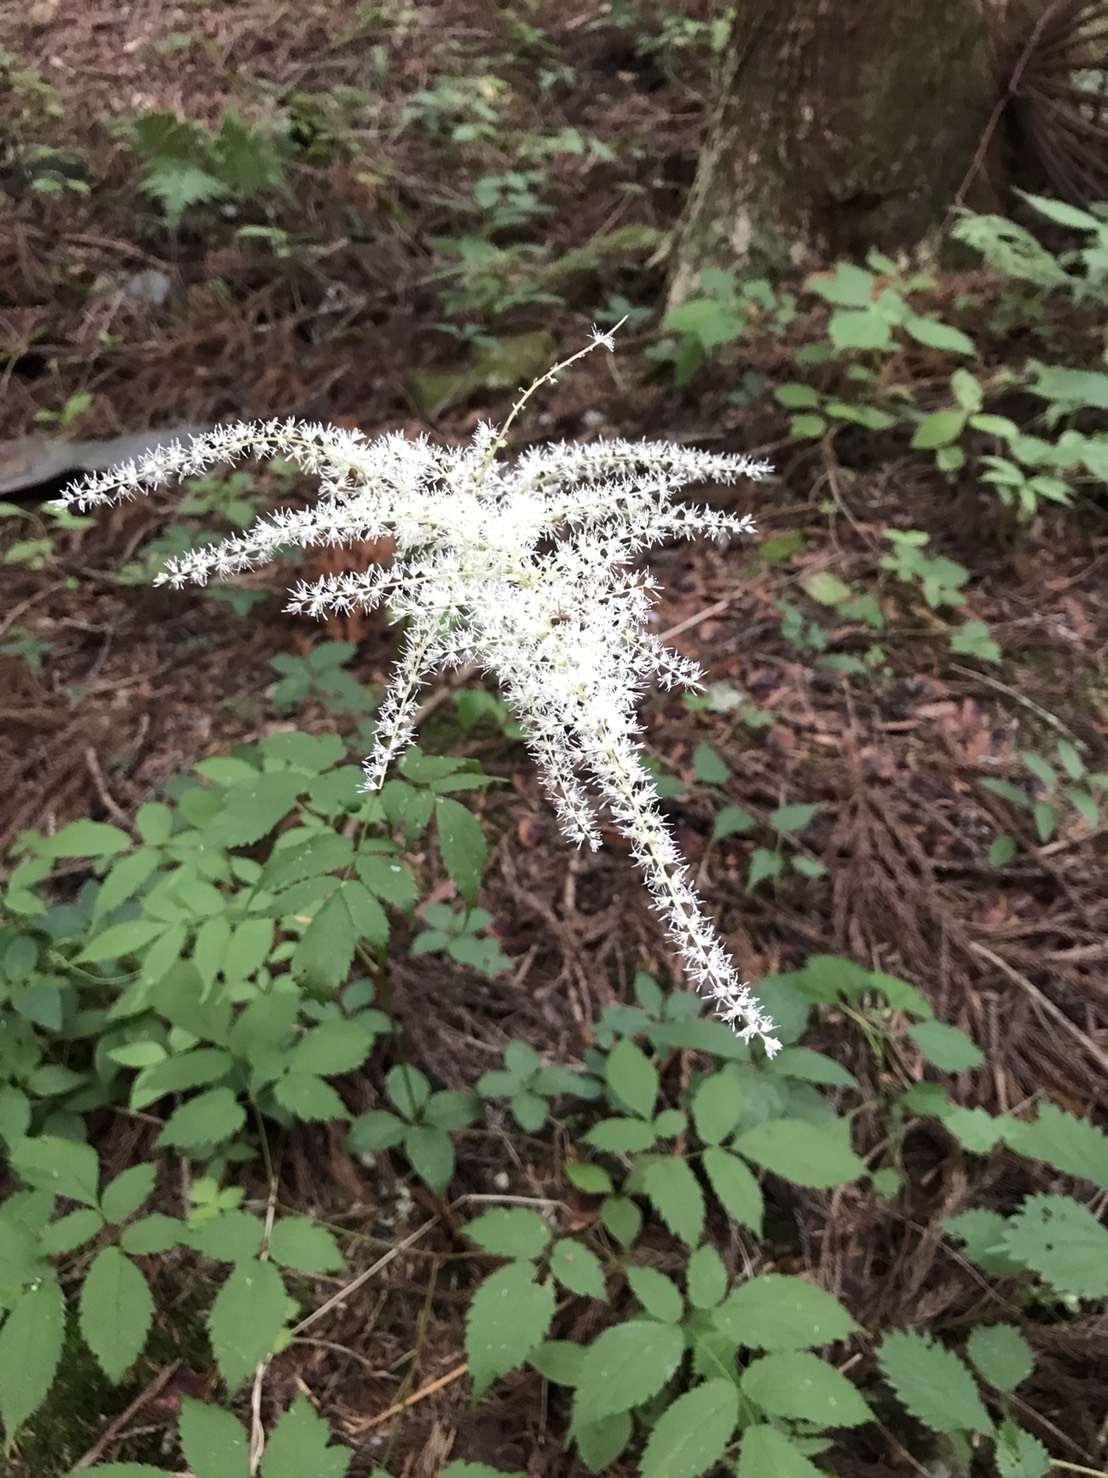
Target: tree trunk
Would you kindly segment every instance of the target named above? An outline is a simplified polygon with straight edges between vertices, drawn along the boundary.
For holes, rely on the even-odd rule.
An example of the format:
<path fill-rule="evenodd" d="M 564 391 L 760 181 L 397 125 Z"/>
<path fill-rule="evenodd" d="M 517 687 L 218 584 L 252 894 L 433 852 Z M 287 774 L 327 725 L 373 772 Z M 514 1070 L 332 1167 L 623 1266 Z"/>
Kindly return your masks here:
<path fill-rule="evenodd" d="M 748 275 L 864 254 L 872 246 L 894 254 L 933 241 L 987 131 L 995 96 L 982 0 L 740 0 L 720 70 L 720 94 L 692 190 L 673 240 L 670 307 L 688 297 L 701 267 L 712 264 Z M 995 209 L 979 170 L 971 203 Z"/>

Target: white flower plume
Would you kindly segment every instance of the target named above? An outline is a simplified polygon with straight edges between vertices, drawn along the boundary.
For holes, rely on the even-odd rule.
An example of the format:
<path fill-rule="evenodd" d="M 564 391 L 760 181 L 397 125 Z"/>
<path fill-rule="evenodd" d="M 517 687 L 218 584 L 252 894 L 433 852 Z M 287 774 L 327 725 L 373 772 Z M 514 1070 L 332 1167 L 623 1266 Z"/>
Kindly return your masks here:
<path fill-rule="evenodd" d="M 446 449 L 391 433 L 372 442 L 356 431 L 290 421 L 224 426 L 73 484 L 59 501 L 80 507 L 110 504 L 244 458 L 286 458 L 320 481 L 315 507 L 269 513 L 243 534 L 169 560 L 157 582 L 180 586 L 251 569 L 290 546 L 329 546 L 391 538 L 397 552 L 386 565 L 296 584 L 287 610 L 315 615 L 367 611 L 383 603 L 394 621 L 407 621 L 401 653 L 379 716 L 374 752 L 365 763 L 367 791 L 379 787 L 392 760 L 412 742 L 419 688 L 435 669 L 474 663 L 495 677 L 522 724 L 564 833 L 575 842 L 599 846 L 592 790 L 631 843 L 655 904 L 694 982 L 740 1036 L 776 1051 L 771 1022 L 740 977 L 705 913 L 658 806 L 642 762 L 636 704 L 653 681 L 668 687 L 696 685 L 702 673 L 646 630 L 656 585 L 637 565 L 644 552 L 665 541 L 706 536 L 721 541 L 754 531 L 751 518 L 673 502 L 675 492 L 688 483 L 762 477 L 768 468 L 739 454 L 717 454 L 662 442 L 607 441 L 533 447 L 512 460 L 498 460 L 509 424 L 541 379 L 520 397 L 504 429 L 481 424 L 467 446 Z M 610 335 L 595 333 L 588 347 L 611 347 Z"/>

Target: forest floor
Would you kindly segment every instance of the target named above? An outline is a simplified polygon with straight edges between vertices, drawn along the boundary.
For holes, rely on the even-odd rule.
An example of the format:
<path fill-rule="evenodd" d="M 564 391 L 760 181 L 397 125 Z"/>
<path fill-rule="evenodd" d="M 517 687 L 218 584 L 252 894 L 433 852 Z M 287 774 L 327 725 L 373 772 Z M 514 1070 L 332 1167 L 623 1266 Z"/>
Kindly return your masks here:
<path fill-rule="evenodd" d="M 464 382 L 465 324 L 572 353 L 617 296 L 645 312 L 620 332 L 615 355 L 597 351 L 531 400 L 511 444 L 607 435 L 672 439 L 771 460 L 769 481 L 695 493 L 757 517 L 759 536 L 741 548 L 680 547 L 661 553 L 657 632 L 708 671 L 709 707 L 657 695 L 644 704 L 647 750 L 678 784 L 664 807 L 736 958 L 753 984 L 829 952 L 905 977 L 987 1053 L 987 1067 L 953 1084 L 960 1103 L 1007 1112 L 1041 1095 L 1078 1114 L 1108 1112 L 1108 899 L 1105 834 L 1069 808 L 1048 843 L 979 780 L 1027 781 L 1016 751 L 1073 743 L 1091 771 L 1108 771 L 1108 531 L 1104 506 L 1046 511 L 1021 527 L 974 478 L 943 473 L 906 443 L 849 428 L 834 439 L 796 440 L 771 388 L 792 376 L 796 348 L 821 338 L 828 308 L 796 284 L 792 321 L 752 308 L 746 334 L 676 387 L 671 365 L 651 358 L 666 278 L 648 250 L 588 257 L 542 302 L 528 262 L 551 263 L 621 227 L 671 229 L 693 178 L 711 91 L 704 46 L 646 46 L 614 7 L 532 4 L 517 21 L 490 0 L 439 0 L 434 6 L 40 2 L 0 18 L 0 45 L 22 78 L 0 192 L 0 476 L 20 510 L 0 520 L 0 551 L 43 533 L 42 547 L 3 565 L 0 617 L 0 845 L 84 815 L 125 824 L 170 776 L 282 727 L 354 733 L 359 719 L 307 701 L 291 715 L 275 709 L 273 655 L 306 656 L 322 634 L 281 611 L 289 575 L 269 568 L 238 584 L 244 613 L 202 591 L 170 592 L 147 584 L 143 549 L 181 522 L 172 488 L 72 529 L 53 525 L 43 507 L 75 460 L 63 449 L 169 428 L 284 414 L 462 443 L 480 419 L 504 419 L 515 385 Z M 440 1087 L 470 1087 L 519 1038 L 559 1063 L 578 1060 L 601 1009 L 626 997 L 636 969 L 671 970 L 664 942 L 625 850 L 579 856 L 561 841 L 523 748 L 492 728 L 461 729 L 446 680 L 426 694 L 423 747 L 469 755 L 507 779 L 481 902 L 517 971 L 490 981 L 455 964 L 395 954 L 390 988 L 409 1057 Z M 360 1457 L 420 1478 L 452 1455 L 567 1475 L 585 1471 L 547 1432 L 535 1375 L 503 1381 L 475 1413 L 457 1380 L 378 1426 L 398 1387 L 392 1369 L 417 1342 L 420 1388 L 459 1367 L 465 1303 L 446 1275 L 450 1237 L 440 1228 L 386 1271 L 372 1299 L 352 1304 L 303 1372 L 285 1356 L 288 1389 L 303 1381 Z M 959 1205 L 1006 1204 L 1014 1173 L 1003 1155 L 969 1164 L 935 1123 L 920 1120 L 906 1135 L 906 1194 L 892 1207 L 849 1196 L 808 1195 L 790 1268 L 817 1276 L 866 1324 L 958 1329 L 983 1295 L 939 1226 Z M 192 208 L 169 230 L 112 121 L 139 111 L 174 110 L 216 128 L 227 104 L 252 121 L 289 119 L 286 195 Z M 1108 1318 L 1092 1311 L 1057 1325 L 1016 1315 L 1041 1357 L 1029 1403 L 1050 1443 L 1076 1463 L 1099 1463 Z M 930 550 L 970 571 L 959 616 L 984 621 L 1004 664 L 950 651 L 950 620 L 888 566 L 887 529 L 924 531 Z M 374 1216 L 379 1187 L 333 1137 L 288 1143 L 282 1194 L 333 1219 Z M 534 178 L 483 186 L 519 256 L 497 283 L 442 278 L 450 245 L 484 230 L 472 187 L 515 169 Z M 378 617 L 329 623 L 328 637 L 355 644 L 348 670 L 379 697 L 395 652 L 395 633 Z M 518 1188 L 560 1196 L 545 1146 L 522 1137 L 500 1149 Z M 868 1081 L 875 1071 L 851 1022 L 826 1011 L 818 1044 Z M 902 1470 L 895 1450 L 858 1441 L 836 1449 L 837 1472 L 876 1475 Z M 941 278 L 932 306 L 976 291 L 986 321 L 1004 289 L 984 272 Z M 883 630 L 820 602 L 828 576 L 878 602 Z M 767 850 L 821 864 L 747 887 L 756 835 Z M 259 510 L 308 491 L 266 469 L 245 485 Z M 142 1416 L 156 1422 L 206 1377 L 187 1363 Z M 772 837 L 768 816 L 784 803 L 819 807 L 798 838 Z M 499 1167 L 492 1154 L 460 1165 L 456 1194 L 487 1192 Z M 721 805 L 749 812 L 758 831 L 709 842 Z M 518 140 L 562 131 L 567 150 L 520 161 Z M 428 900 L 452 896 L 430 855 L 418 858 Z M 33 188 L 61 159 L 88 188 Z M 1006 867 L 989 863 L 990 844 L 1012 830 L 1020 847 Z M 378 1311 L 371 1359 L 342 1357 Z M 399 1239 L 439 1208 L 420 1192 Z M 908 1057 L 886 1067 L 903 1087 L 925 1073 Z M 926 386 L 931 370 L 924 355 L 897 368 Z M 1023 327 L 997 353 L 1034 350 Z"/>

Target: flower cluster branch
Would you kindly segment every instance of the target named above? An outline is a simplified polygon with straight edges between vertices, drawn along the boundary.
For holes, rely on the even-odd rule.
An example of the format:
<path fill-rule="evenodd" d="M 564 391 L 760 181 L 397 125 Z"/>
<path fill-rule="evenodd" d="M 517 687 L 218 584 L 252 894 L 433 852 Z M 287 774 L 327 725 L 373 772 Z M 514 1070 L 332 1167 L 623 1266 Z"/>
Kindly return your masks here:
<path fill-rule="evenodd" d="M 372 441 L 355 431 L 288 420 L 223 426 L 75 483 L 60 500 L 81 507 L 110 504 L 242 459 L 283 457 L 318 479 L 320 492 L 314 507 L 270 513 L 244 533 L 169 560 L 158 580 L 178 587 L 252 569 L 284 550 L 391 538 L 396 552 L 386 565 L 295 584 L 287 610 L 317 616 L 385 607 L 393 621 L 406 623 L 401 651 L 379 716 L 374 753 L 365 761 L 366 790 L 379 787 L 392 760 L 412 743 L 419 689 L 435 669 L 477 664 L 494 678 L 519 718 L 566 837 L 598 847 L 595 794 L 631 843 L 652 898 L 694 982 L 741 1037 L 776 1050 L 771 1023 L 735 970 L 692 885 L 644 770 L 636 708 L 648 685 L 696 686 L 701 672 L 647 631 L 657 584 L 641 566 L 642 555 L 665 541 L 705 537 L 721 541 L 753 532 L 752 519 L 673 501 L 685 484 L 762 478 L 768 467 L 739 454 L 714 453 L 662 442 L 603 441 L 592 444 L 548 444 L 502 460 L 508 426 L 539 382 L 521 396 L 504 428 L 479 425 L 469 445 L 448 449 L 393 433 Z M 610 335 L 596 334 L 590 345 L 612 347 Z M 543 376 L 546 381 L 580 355 L 575 355 Z"/>

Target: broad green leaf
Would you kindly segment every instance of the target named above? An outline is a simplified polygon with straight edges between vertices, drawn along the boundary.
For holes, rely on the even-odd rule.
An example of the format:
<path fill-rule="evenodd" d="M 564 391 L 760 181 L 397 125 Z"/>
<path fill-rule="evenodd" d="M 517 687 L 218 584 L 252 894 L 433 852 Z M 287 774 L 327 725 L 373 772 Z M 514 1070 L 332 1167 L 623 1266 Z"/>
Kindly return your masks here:
<path fill-rule="evenodd" d="M 749 813 L 736 806 L 727 805 L 714 818 L 711 839 L 712 844 L 734 835 L 744 835 L 753 829 L 756 823 L 754 817 Z"/>
<path fill-rule="evenodd" d="M 487 841 L 478 821 L 467 807 L 450 797 L 439 797 L 434 801 L 440 852 L 444 867 L 464 900 L 471 906 L 476 899 L 488 853 Z"/>
<path fill-rule="evenodd" d="M 106 1219 L 117 1226 L 134 1214 L 153 1191 L 158 1167 L 149 1163 L 141 1163 L 125 1169 L 108 1184 L 101 1197 L 101 1208 Z"/>
<path fill-rule="evenodd" d="M 806 289 L 818 295 L 831 304 L 842 307 L 866 308 L 872 302 L 877 282 L 875 274 L 852 263 L 838 263 L 833 272 L 822 272 L 811 275 L 805 282 Z"/>
<path fill-rule="evenodd" d="M 216 1297 L 206 1320 L 213 1354 L 229 1394 L 233 1394 L 277 1348 L 290 1313 L 290 1303 L 280 1273 L 271 1262 L 247 1261 L 236 1264 Z"/>
<path fill-rule="evenodd" d="M 1017 1427 L 1010 1421 L 1004 1421 L 997 1435 L 995 1458 L 999 1478 L 1045 1478 L 1055 1469 L 1055 1465 L 1039 1439 Z"/>
<path fill-rule="evenodd" d="M 154 1316 L 153 1297 L 142 1273 L 118 1247 L 107 1246 L 97 1254 L 83 1283 L 79 1307 L 79 1325 L 82 1336 L 110 1381 L 119 1382 L 141 1353 Z"/>
<path fill-rule="evenodd" d="M 1004 1394 L 1009 1394 L 1033 1372 L 1035 1364 L 1034 1351 L 1015 1327 L 1004 1323 L 990 1326 L 977 1326 L 971 1331 L 967 1344 L 967 1356 L 979 1375 Z"/>
<path fill-rule="evenodd" d="M 843 309 L 832 314 L 828 324 L 828 335 L 836 350 L 883 350 L 893 347 L 893 337 L 890 324 L 875 310 L 867 308 L 858 310 Z"/>
<path fill-rule="evenodd" d="M 659 1080 L 657 1068 L 633 1042 L 624 1037 L 614 1048 L 607 1061 L 606 1074 L 609 1088 L 633 1113 L 646 1120 L 652 1118 L 657 1098 Z"/>
<path fill-rule="evenodd" d="M 346 1264 L 333 1232 L 303 1217 L 288 1217 L 277 1221 L 272 1230 L 270 1241 L 270 1255 L 280 1266 L 306 1273 L 331 1273 L 341 1271 Z"/>
<path fill-rule="evenodd" d="M 607 1153 L 620 1154 L 634 1154 L 652 1148 L 657 1140 L 656 1132 L 651 1124 L 640 1119 L 624 1118 L 608 1118 L 599 1122 L 582 1136 L 582 1143 Z"/>
<path fill-rule="evenodd" d="M 432 1125 L 419 1124 L 407 1129 L 403 1141 L 405 1150 L 413 1169 L 436 1195 L 443 1195 L 453 1176 L 455 1167 L 455 1155 L 452 1140 L 447 1132 Z"/>
<path fill-rule="evenodd" d="M 607 1302 L 607 1289 L 602 1264 L 594 1252 L 582 1243 L 572 1238 L 563 1238 L 556 1241 L 551 1251 L 550 1269 L 559 1284 L 575 1294 Z"/>
<path fill-rule="evenodd" d="M 333 1076 L 351 1072 L 362 1066 L 372 1049 L 375 1038 L 367 1029 L 356 1021 L 331 1020 L 309 1029 L 294 1046 L 289 1056 L 290 1067 L 295 1071 L 319 1075 Z"/>
<path fill-rule="evenodd" d="M 697 1089 L 692 1102 L 692 1115 L 698 1136 L 705 1145 L 719 1145 L 733 1131 L 741 1116 L 743 1108 L 743 1094 L 742 1083 L 733 1070 L 724 1069 L 706 1076 Z"/>
<path fill-rule="evenodd" d="M 796 1185 L 814 1189 L 827 1189 L 848 1183 L 866 1174 L 865 1165 L 850 1147 L 847 1124 L 821 1125 L 798 1119 L 779 1118 L 757 1125 L 739 1136 L 734 1147 L 738 1153 Z"/>
<path fill-rule="evenodd" d="M 387 944 L 389 932 L 388 920 L 380 904 L 358 879 L 348 879 L 337 884 L 333 893 L 318 909 L 300 939 L 293 954 L 292 969 L 294 976 L 322 996 L 335 993 L 347 979 L 357 943 L 363 939 L 379 950 Z"/>
<path fill-rule="evenodd" d="M 84 818 L 68 824 L 51 836 L 37 844 L 38 855 L 49 858 L 99 858 L 129 851 L 135 846 L 132 840 L 121 828 Z"/>
<path fill-rule="evenodd" d="M 698 1244 L 702 1236 L 705 1216 L 705 1202 L 700 1184 L 688 1163 L 677 1157 L 652 1159 L 643 1172 L 643 1188 L 663 1221 L 671 1232 L 692 1249 Z"/>
<path fill-rule="evenodd" d="M 624 1410 L 592 1423 L 582 1424 L 575 1430 L 575 1437 L 581 1459 L 592 1474 L 605 1473 L 620 1455 L 631 1439 L 633 1426 L 630 1414 Z"/>
<path fill-rule="evenodd" d="M 736 1156 L 720 1148 L 712 1147 L 703 1152 L 703 1167 L 714 1192 L 724 1209 L 733 1220 L 761 1235 L 764 1212 L 764 1202 L 760 1186 L 746 1164 Z"/>
<path fill-rule="evenodd" d="M 32 1282 L 43 1269 L 37 1231 L 8 1215 L 0 1215 L 0 1287 L 13 1289 Z M 80 1214 L 95 1216 L 96 1212 L 86 1212 Z"/>
<path fill-rule="evenodd" d="M 1058 1171 L 1091 1181 L 1101 1190 L 1108 1191 L 1108 1135 L 1087 1119 L 1079 1119 L 1051 1103 L 1043 1103 L 1035 1120 L 1030 1123 L 1010 1122 L 1003 1135 L 1010 1148 L 1026 1157 L 1041 1160 Z"/>
<path fill-rule="evenodd" d="M 678 1397 L 655 1422 L 646 1445 L 639 1470 L 642 1478 L 698 1478 L 709 1471 L 722 1457 L 734 1432 L 738 1419 L 738 1392 L 733 1382 L 725 1379 L 709 1380 Z"/>
<path fill-rule="evenodd" d="M 777 1428 L 766 1424 L 759 1424 L 746 1428 L 743 1434 L 737 1474 L 737 1478 L 826 1478 L 824 1471 L 817 1468 L 791 1438 Z"/>
<path fill-rule="evenodd" d="M 131 1092 L 131 1107 L 136 1110 L 144 1109 L 166 1096 L 220 1081 L 227 1076 L 234 1064 L 232 1054 L 223 1049 L 199 1047 L 161 1060 L 141 1070 L 134 1082 Z"/>
<path fill-rule="evenodd" d="M 797 803 L 778 807 L 771 812 L 769 818 L 770 825 L 777 831 L 788 834 L 799 832 L 809 825 L 821 808 L 820 803 L 809 804 Z"/>
<path fill-rule="evenodd" d="M 51 1270 L 42 1273 L 37 1282 L 16 1301 L 0 1330 L 0 1420 L 4 1425 L 8 1452 L 24 1421 L 36 1411 L 45 1399 L 53 1383 L 62 1352 L 65 1320 L 65 1300 L 55 1274 Z"/>
<path fill-rule="evenodd" d="M 21 1141 L 12 1148 L 10 1158 L 12 1167 L 27 1185 L 93 1207 L 98 1206 L 99 1160 L 95 1150 L 87 1144 L 51 1136 L 43 1135 Z"/>
<path fill-rule="evenodd" d="M 280 1418 L 270 1434 L 260 1465 L 261 1478 L 345 1478 L 354 1454 L 346 1447 L 329 1445 L 331 1430 L 327 1421 L 316 1412 L 307 1398 L 300 1396 Z"/>
<path fill-rule="evenodd" d="M 733 1291 L 712 1316 L 714 1326 L 730 1336 L 738 1345 L 772 1351 L 811 1349 L 846 1338 L 860 1327 L 832 1294 L 798 1277 L 771 1273 L 750 1278 Z"/>
<path fill-rule="evenodd" d="M 963 1361 L 952 1351 L 937 1343 L 929 1336 L 916 1331 L 895 1331 L 886 1336 L 878 1352 L 878 1362 L 888 1382 L 907 1411 L 934 1432 L 990 1432 L 993 1426 L 981 1401 L 976 1382 Z"/>
<path fill-rule="evenodd" d="M 252 1213 L 238 1208 L 230 1208 L 188 1230 L 187 1243 L 196 1251 L 208 1258 L 234 1263 L 250 1261 L 256 1257 L 262 1242 L 264 1228 L 261 1219 Z"/>
<path fill-rule="evenodd" d="M 300 1072 L 290 1072 L 273 1086 L 273 1094 L 278 1103 L 296 1117 L 308 1122 L 323 1122 L 348 1118 L 350 1114 L 343 1101 L 335 1089 L 318 1076 Z"/>
<path fill-rule="evenodd" d="M 199 1158 L 215 1147 L 234 1137 L 243 1127 L 246 1117 L 245 1111 L 229 1088 L 218 1087 L 185 1102 L 170 1117 L 156 1140 L 158 1147 L 173 1147 Z"/>
<path fill-rule="evenodd" d="M 847 1427 L 861 1425 L 873 1419 L 869 1407 L 852 1383 L 836 1369 L 809 1351 L 767 1354 L 752 1362 L 742 1374 L 741 1385 L 744 1395 L 768 1414 L 807 1422 L 819 1427 Z"/>
<path fill-rule="evenodd" d="M 266 836 L 294 807 L 297 799 L 308 783 L 303 775 L 287 772 L 259 773 L 229 786 L 223 794 L 218 812 L 204 829 L 205 842 L 224 847 L 237 847 L 251 844 Z"/>
<path fill-rule="evenodd" d="M 495 1380 L 521 1365 L 546 1337 L 555 1309 L 554 1282 L 535 1283 L 532 1263 L 513 1262 L 493 1273 L 478 1290 L 471 1303 L 466 1321 L 465 1348 L 475 1396 L 479 1398 Z"/>
<path fill-rule="evenodd" d="M 943 1227 L 949 1234 L 962 1242 L 967 1256 L 987 1273 L 995 1277 L 1012 1277 L 1022 1271 L 1021 1263 L 1007 1254 L 1003 1245 L 1008 1223 L 1006 1218 L 993 1211 L 978 1209 L 959 1214 L 946 1220 Z"/>
<path fill-rule="evenodd" d="M 402 1116 L 411 1121 L 417 1118 L 430 1097 L 431 1089 L 426 1076 L 416 1068 L 403 1063 L 391 1068 L 386 1077 L 386 1093 L 391 1103 Z"/>
<path fill-rule="evenodd" d="M 75 1250 L 99 1235 L 105 1223 L 102 1215 L 94 1209 L 83 1208 L 64 1216 L 47 1227 L 41 1236 L 41 1251 L 52 1257 L 61 1256 Z"/>
<path fill-rule="evenodd" d="M 551 1229 L 538 1213 L 522 1207 L 500 1207 L 484 1213 L 466 1226 L 464 1234 L 488 1252 L 498 1256 L 519 1259 L 534 1259 L 540 1257 L 550 1244 L 552 1236 Z"/>
<path fill-rule="evenodd" d="M 124 1229 L 120 1235 L 120 1245 L 125 1252 L 134 1256 L 144 1256 L 171 1250 L 184 1240 L 185 1228 L 183 1221 L 159 1213 L 155 1213 L 138 1220 Z"/>
<path fill-rule="evenodd" d="M 726 1269 L 719 1254 L 713 1246 L 707 1244 L 697 1248 L 690 1257 L 686 1272 L 686 1284 L 690 1303 L 697 1309 L 711 1309 L 720 1303 L 727 1291 L 728 1277 Z"/>
<path fill-rule="evenodd" d="M 695 775 L 702 784 L 721 785 L 726 783 L 730 776 L 730 771 L 728 767 L 712 746 L 702 740 L 695 748 L 693 756 L 693 767 Z"/>
<path fill-rule="evenodd" d="M 265 918 L 246 919 L 235 926 L 223 955 L 222 970 L 226 981 L 235 982 L 246 980 L 254 976 L 268 958 L 272 951 L 274 939 L 274 925 L 271 919 Z"/>
<path fill-rule="evenodd" d="M 685 1352 L 684 1336 L 679 1326 L 640 1319 L 633 1319 L 605 1330 L 586 1351 L 574 1400 L 573 1423 L 575 1429 L 640 1405 L 661 1390 L 677 1371 Z"/>
<path fill-rule="evenodd" d="M 249 1478 L 249 1436 L 245 1427 L 232 1413 L 218 1406 L 183 1397 L 181 1403 L 179 1432 L 182 1450 L 190 1468 L 197 1478 Z"/>
<path fill-rule="evenodd" d="M 620 1245 L 626 1249 L 631 1247 L 637 1240 L 642 1228 L 643 1217 L 637 1203 L 629 1197 L 621 1196 L 607 1196 L 602 1204 L 600 1213 L 601 1223 Z"/>
<path fill-rule="evenodd" d="M 627 1269 L 627 1282 L 647 1314 L 664 1324 L 678 1324 L 685 1313 L 684 1300 L 678 1287 L 668 1276 L 653 1268 L 632 1266 Z"/>
<path fill-rule="evenodd" d="M 814 571 L 800 578 L 800 584 L 810 598 L 822 606 L 836 606 L 849 599 L 852 594 L 851 588 L 836 576 L 828 571 Z"/>
<path fill-rule="evenodd" d="M 276 846 L 261 875 L 261 887 L 270 892 L 279 893 L 282 889 L 311 878 L 320 878 L 343 871 L 353 860 L 355 849 L 353 840 L 330 828 L 307 831 L 298 831 L 287 835 L 300 838 L 293 842 Z"/>
<path fill-rule="evenodd" d="M 785 1047 L 773 1060 L 774 1073 L 789 1078 L 822 1085 L 847 1087 L 858 1089 L 858 1082 L 854 1075 L 832 1058 L 804 1046 Z"/>
<path fill-rule="evenodd" d="M 117 959 L 134 954 L 164 932 L 165 925 L 162 921 L 147 919 L 138 919 L 109 926 L 95 935 L 88 944 L 76 957 L 77 963 L 90 963 Z"/>
<path fill-rule="evenodd" d="M 1086 1207 L 1066 1196 L 1039 1195 L 1028 1198 L 1014 1216 L 1009 1218 L 1003 1239 L 1004 1250 L 1040 1276 L 1061 1293 L 1092 1299 L 1108 1297 L 1108 1232 Z"/>
<path fill-rule="evenodd" d="M 942 1071 L 951 1072 L 963 1072 L 979 1067 L 984 1061 L 984 1055 L 972 1040 L 958 1028 L 942 1022 L 928 1021 L 909 1026 L 907 1033 L 927 1060 Z"/>
<path fill-rule="evenodd" d="M 408 1125 L 394 1114 L 381 1110 L 371 1110 L 355 1119 L 347 1133 L 347 1146 L 354 1154 L 372 1154 L 384 1149 L 395 1147 L 403 1141 Z"/>
<path fill-rule="evenodd" d="M 542 1342 L 529 1358 L 529 1364 L 547 1380 L 555 1384 L 572 1387 L 577 1385 L 585 1352 L 583 1347 L 567 1340 L 550 1340 Z"/>
<path fill-rule="evenodd" d="M 904 320 L 903 327 L 908 335 L 926 347 L 971 356 L 976 355 L 976 349 L 972 340 L 959 329 L 938 320 L 913 315 Z"/>

